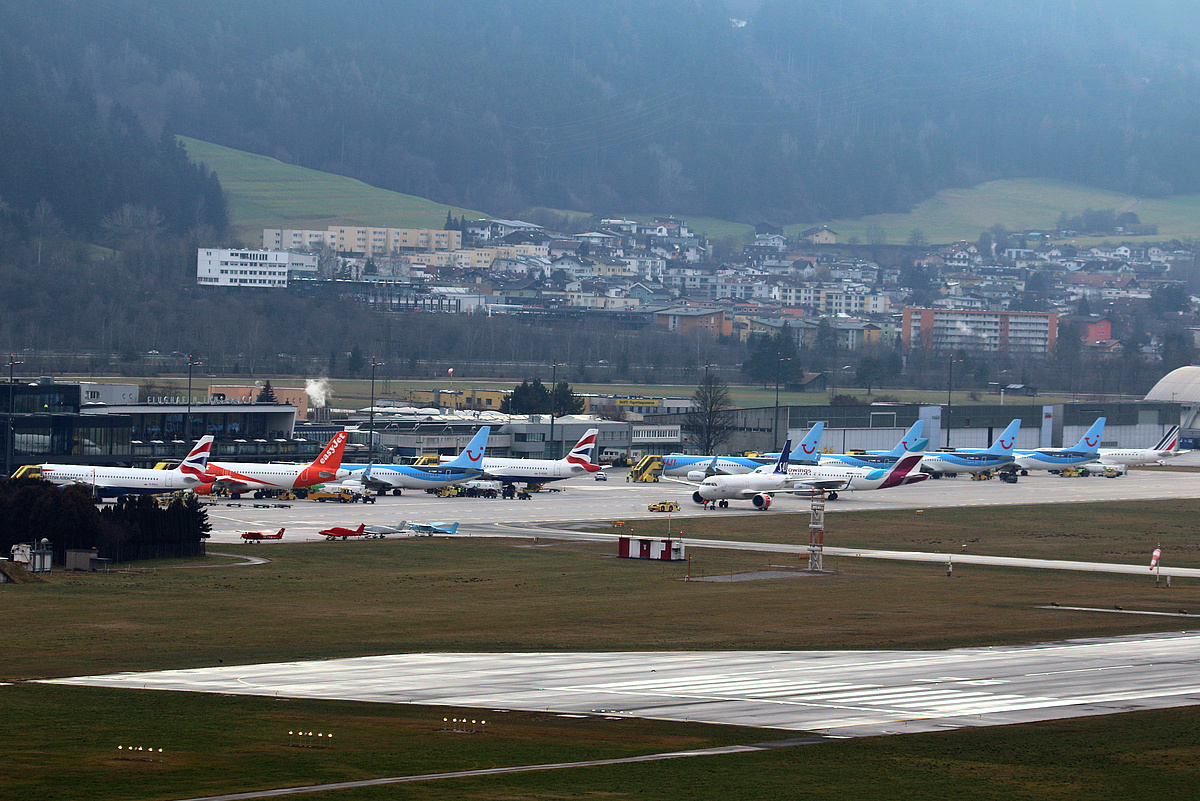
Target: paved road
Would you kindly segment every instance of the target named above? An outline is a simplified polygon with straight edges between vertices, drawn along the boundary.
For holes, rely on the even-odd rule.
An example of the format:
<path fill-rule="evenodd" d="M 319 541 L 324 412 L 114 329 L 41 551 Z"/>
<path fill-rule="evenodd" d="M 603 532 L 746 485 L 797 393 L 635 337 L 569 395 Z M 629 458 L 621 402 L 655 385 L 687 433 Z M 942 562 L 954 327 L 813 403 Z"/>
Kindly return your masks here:
<path fill-rule="evenodd" d="M 416 703 L 495 710 L 514 709 L 716 723 L 814 732 L 833 736 L 854 737 L 982 726 L 1200 704 L 1200 631 L 930 652 L 728 652 L 405 654 L 309 662 L 225 667 L 60 679 L 49 683 L 399 703 Z"/>

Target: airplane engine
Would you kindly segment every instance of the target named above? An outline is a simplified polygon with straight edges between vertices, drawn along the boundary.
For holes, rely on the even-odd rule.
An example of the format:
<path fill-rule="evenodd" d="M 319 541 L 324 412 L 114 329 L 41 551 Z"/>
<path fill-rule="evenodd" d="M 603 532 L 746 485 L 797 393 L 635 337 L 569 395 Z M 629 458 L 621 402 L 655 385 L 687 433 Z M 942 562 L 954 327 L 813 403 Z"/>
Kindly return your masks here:
<path fill-rule="evenodd" d="M 702 497 L 700 493 L 697 491 L 693 493 L 692 498 L 693 501 L 698 504 L 703 505 L 707 503 L 706 499 Z"/>
<path fill-rule="evenodd" d="M 698 483 L 702 481 L 707 477 L 705 471 L 690 471 L 686 474 L 689 481 Z"/>
<path fill-rule="evenodd" d="M 772 499 L 769 494 L 762 493 L 755 495 L 752 499 L 752 503 L 758 510 L 765 510 L 769 509 Z"/>

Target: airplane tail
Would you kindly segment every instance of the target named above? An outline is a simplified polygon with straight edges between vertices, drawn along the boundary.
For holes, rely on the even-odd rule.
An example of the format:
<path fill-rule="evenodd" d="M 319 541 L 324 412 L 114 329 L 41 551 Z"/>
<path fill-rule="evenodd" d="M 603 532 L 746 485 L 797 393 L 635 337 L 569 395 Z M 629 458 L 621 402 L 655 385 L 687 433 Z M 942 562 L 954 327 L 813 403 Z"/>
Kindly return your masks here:
<path fill-rule="evenodd" d="M 323 483 L 337 478 L 343 458 L 345 446 L 348 436 L 344 430 L 335 433 L 329 442 L 313 462 L 302 471 L 296 486 L 310 486 L 314 484 Z"/>
<path fill-rule="evenodd" d="M 893 449 L 881 455 L 896 458 L 902 457 L 907 450 L 919 440 L 923 431 L 924 420 L 917 420 L 909 429 Z"/>
<path fill-rule="evenodd" d="M 791 453 L 789 457 L 792 462 L 799 462 L 813 464 L 819 462 L 819 444 L 823 431 L 824 421 L 817 421 L 810 430 Z"/>
<path fill-rule="evenodd" d="M 1176 452 L 1179 448 L 1179 426 L 1173 426 L 1159 442 L 1153 450 L 1164 452 Z"/>
<path fill-rule="evenodd" d="M 458 469 L 467 469 L 482 470 L 482 460 L 490 434 L 490 426 L 483 426 L 472 438 L 460 454 L 454 459 L 443 464 L 442 467 Z"/>
<path fill-rule="evenodd" d="M 444 530 L 444 533 L 451 534 L 456 534 L 458 529 L 458 522 L 454 522 Z"/>
<path fill-rule="evenodd" d="M 781 474 L 786 475 L 788 471 L 789 455 L 791 448 L 791 440 L 787 439 L 772 471 L 773 474 Z"/>
<path fill-rule="evenodd" d="M 1010 456 L 1012 455 L 1020 425 L 1020 418 L 1011 421 L 999 438 L 988 448 L 982 452 L 987 455 L 998 456 Z"/>
<path fill-rule="evenodd" d="M 569 465 L 582 467 L 587 472 L 594 473 L 602 469 L 595 459 L 597 447 L 596 443 L 599 429 L 589 429 L 566 456 L 565 460 Z"/>
<path fill-rule="evenodd" d="M 180 473 L 203 481 L 209 477 L 205 475 L 208 461 L 211 455 L 214 439 L 214 435 L 205 435 L 197 443 L 176 469 Z"/>
<path fill-rule="evenodd" d="M 879 488 L 887 488 L 917 482 L 929 478 L 928 474 L 919 472 L 920 462 L 929 443 L 928 438 L 921 438 L 911 445 L 895 462 L 888 471 Z"/>
<path fill-rule="evenodd" d="M 1092 425 L 1072 450 L 1078 452 L 1098 454 L 1098 451 L 1106 421 L 1106 417 L 1099 417 Z"/>

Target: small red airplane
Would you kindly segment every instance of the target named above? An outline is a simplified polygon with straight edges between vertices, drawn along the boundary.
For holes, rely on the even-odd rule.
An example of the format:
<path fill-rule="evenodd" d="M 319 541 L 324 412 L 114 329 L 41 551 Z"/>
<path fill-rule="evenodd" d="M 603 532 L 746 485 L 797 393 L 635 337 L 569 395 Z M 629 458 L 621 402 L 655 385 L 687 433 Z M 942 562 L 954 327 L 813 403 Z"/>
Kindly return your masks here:
<path fill-rule="evenodd" d="M 285 529 L 281 528 L 278 532 L 271 534 L 259 531 L 244 531 L 240 533 L 243 540 L 252 543 L 258 543 L 264 540 L 282 540 Z"/>
<path fill-rule="evenodd" d="M 351 537 L 356 537 L 360 536 L 368 538 L 381 535 L 376 535 L 365 530 L 365 523 L 360 525 L 357 529 L 353 529 L 337 526 L 318 532 L 328 540 L 342 539 L 343 541 Z"/>

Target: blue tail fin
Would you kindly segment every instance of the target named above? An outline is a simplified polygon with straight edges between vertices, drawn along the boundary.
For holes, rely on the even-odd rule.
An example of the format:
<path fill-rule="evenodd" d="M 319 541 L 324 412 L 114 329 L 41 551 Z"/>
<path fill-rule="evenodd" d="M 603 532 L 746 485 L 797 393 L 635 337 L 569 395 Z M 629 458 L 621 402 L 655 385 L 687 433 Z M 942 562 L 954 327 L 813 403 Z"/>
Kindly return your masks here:
<path fill-rule="evenodd" d="M 1007 456 L 1012 455 L 1020 425 L 1020 419 L 1014 419 L 1010 423 L 999 437 L 990 447 L 983 451 L 984 454 L 999 456 Z"/>
<path fill-rule="evenodd" d="M 482 470 L 482 460 L 490 433 L 490 426 L 483 426 L 475 435 L 464 449 L 455 459 L 441 466 L 450 468 Z"/>
<path fill-rule="evenodd" d="M 772 473 L 779 474 L 786 474 L 788 471 L 788 465 L 789 453 L 791 449 L 791 441 L 789 438 L 785 443 L 772 471 Z"/>
<path fill-rule="evenodd" d="M 893 449 L 881 455 L 885 456 L 898 458 L 911 448 L 921 436 L 923 431 L 924 420 L 917 420 L 905 434 Z"/>
<path fill-rule="evenodd" d="M 1097 453 L 1101 440 L 1106 421 L 1106 417 L 1099 417 L 1088 430 L 1072 450 L 1077 452 L 1090 453 Z"/>
<path fill-rule="evenodd" d="M 824 422 L 818 420 L 800 442 L 798 446 L 790 453 L 789 457 L 792 462 L 811 464 L 816 464 L 819 460 L 819 444 L 823 432 Z"/>

